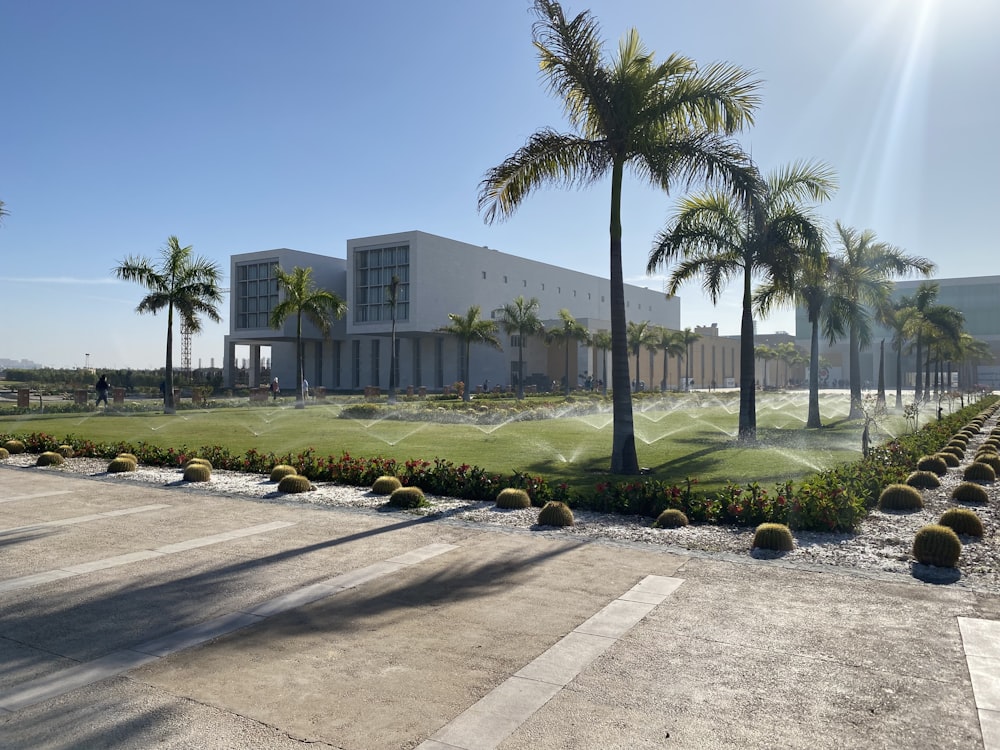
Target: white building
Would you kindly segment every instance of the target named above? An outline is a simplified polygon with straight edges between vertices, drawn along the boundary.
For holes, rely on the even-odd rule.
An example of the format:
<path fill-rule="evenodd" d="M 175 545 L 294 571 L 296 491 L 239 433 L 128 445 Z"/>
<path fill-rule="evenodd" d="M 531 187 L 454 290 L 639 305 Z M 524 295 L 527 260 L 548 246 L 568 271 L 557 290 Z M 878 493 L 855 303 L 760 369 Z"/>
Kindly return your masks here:
<path fill-rule="evenodd" d="M 449 313 L 464 315 L 471 306 L 480 305 L 482 319 L 497 318 L 499 309 L 519 296 L 540 301 L 539 318 L 553 325 L 565 307 L 590 333 L 610 329 L 610 284 L 608 280 L 490 249 L 416 231 L 347 240 L 346 259 L 282 249 L 231 256 L 230 334 L 225 337 L 225 384 L 234 385 L 243 360 L 237 358 L 237 346 L 249 347 L 246 372 L 249 386 L 261 384 L 261 347 L 270 347 L 271 372 L 288 392 L 295 389 L 295 319 L 289 319 L 280 331 L 268 327 L 269 313 L 280 297 L 271 268 L 311 267 L 316 285 L 335 292 L 347 301 L 348 312 L 325 339 L 311 323 L 302 323 L 306 378 L 312 386 L 323 386 L 329 391 L 356 391 L 371 385 L 385 390 L 389 383 L 391 317 L 386 288 L 394 274 L 400 279 L 396 311 L 398 386 L 403 390 L 410 386 L 438 391 L 462 378 L 462 346 L 457 339 L 437 330 L 449 324 Z M 473 344 L 470 360 L 470 383 L 507 386 L 516 382 L 518 353 L 517 340 L 499 330 L 503 351 Z M 626 318 L 678 330 L 680 323 L 680 299 L 667 299 L 661 291 L 626 285 Z M 525 383 L 560 381 L 565 374 L 565 350 L 533 337 L 524 345 Z M 571 351 L 570 384 L 576 386 L 586 377 L 603 378 L 600 352 L 586 345 Z"/>

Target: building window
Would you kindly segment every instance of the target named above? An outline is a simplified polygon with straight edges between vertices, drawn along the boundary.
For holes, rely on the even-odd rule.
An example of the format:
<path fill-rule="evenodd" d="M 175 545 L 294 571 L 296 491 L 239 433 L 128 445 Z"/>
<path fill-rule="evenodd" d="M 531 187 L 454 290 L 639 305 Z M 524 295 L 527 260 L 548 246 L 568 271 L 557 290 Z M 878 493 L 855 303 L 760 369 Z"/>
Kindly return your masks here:
<path fill-rule="evenodd" d="M 527 288 L 527 281 L 525 280 L 523 280 L 523 287 Z"/>
<path fill-rule="evenodd" d="M 505 274 L 503 277 L 503 281 L 505 285 L 506 284 L 508 283 L 508 278 Z"/>
<path fill-rule="evenodd" d="M 360 387 L 360 371 L 361 365 L 360 360 L 361 354 L 360 350 L 361 346 L 360 340 L 352 340 L 351 364 L 352 370 L 352 378 L 351 376 L 352 388 L 356 389 Z"/>
<path fill-rule="evenodd" d="M 397 291 L 395 317 L 397 321 L 409 319 L 409 245 L 394 246 L 354 250 L 355 295 L 354 300 L 354 319 L 356 323 L 390 321 L 392 318 L 387 289 L 394 276 L 398 277 L 400 283 Z"/>
<path fill-rule="evenodd" d="M 541 285 L 541 290 L 544 291 L 545 289 L 545 285 L 543 282 Z"/>
<path fill-rule="evenodd" d="M 236 269 L 237 281 L 236 288 L 237 306 L 236 329 L 269 328 L 270 311 L 278 304 L 278 283 L 273 270 L 278 266 L 277 260 L 266 260 L 268 261 L 238 264 Z"/>
<path fill-rule="evenodd" d="M 371 375 L 371 385 L 376 386 L 380 385 L 379 377 L 380 367 L 380 340 L 376 338 L 371 340 L 370 345 Z"/>
<path fill-rule="evenodd" d="M 604 303 L 605 301 L 605 297 L 603 294 L 601 297 L 601 302 Z"/>
<path fill-rule="evenodd" d="M 561 296 L 561 286 L 559 287 L 557 287 L 557 294 L 560 294 Z"/>
<path fill-rule="evenodd" d="M 482 278 L 485 280 L 487 277 L 487 273 L 486 271 L 482 271 Z"/>
<path fill-rule="evenodd" d="M 510 347 L 515 348 L 521 346 L 521 336 L 516 334 L 510 337 Z"/>

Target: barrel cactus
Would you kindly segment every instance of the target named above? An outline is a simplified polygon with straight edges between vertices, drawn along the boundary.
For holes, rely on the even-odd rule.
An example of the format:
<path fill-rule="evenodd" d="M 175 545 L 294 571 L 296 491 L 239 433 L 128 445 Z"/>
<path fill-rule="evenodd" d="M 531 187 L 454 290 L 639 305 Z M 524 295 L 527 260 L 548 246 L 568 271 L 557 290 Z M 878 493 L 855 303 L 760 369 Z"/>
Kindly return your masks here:
<path fill-rule="evenodd" d="M 498 508 L 507 509 L 524 509 L 531 506 L 531 499 L 526 490 L 518 488 L 504 488 L 498 494 L 495 501 Z"/>
<path fill-rule="evenodd" d="M 772 523 L 762 523 L 756 528 L 752 544 L 752 548 L 782 551 L 791 551 L 794 547 L 793 537 L 788 527 L 784 524 Z"/>
<path fill-rule="evenodd" d="M 974 481 L 988 483 L 996 482 L 996 472 L 990 465 L 978 462 L 973 462 L 966 467 L 962 478 L 967 481 Z"/>
<path fill-rule="evenodd" d="M 923 499 L 919 490 L 907 484 L 889 484 L 880 495 L 877 506 L 879 510 L 916 510 L 923 508 Z"/>
<path fill-rule="evenodd" d="M 948 527 L 938 524 L 931 524 L 923 527 L 916 534 L 913 545 L 912 554 L 917 561 L 923 564 L 950 568 L 955 567 L 961 554 L 962 544 L 955 531 Z"/>
<path fill-rule="evenodd" d="M 917 463 L 917 469 L 921 471 L 929 471 L 939 476 L 946 475 L 948 467 L 943 458 L 933 455 L 928 455 L 920 458 Z"/>
<path fill-rule="evenodd" d="M 423 492 L 419 487 L 413 486 L 405 486 L 397 489 L 392 492 L 389 497 L 388 504 L 393 507 L 404 509 L 409 509 L 422 507 L 428 505 Z"/>
<path fill-rule="evenodd" d="M 982 521 L 975 512 L 967 508 L 951 508 L 944 513 L 939 520 L 938 524 L 951 528 L 956 534 L 960 534 L 977 537 L 982 537 L 984 532 Z"/>
<path fill-rule="evenodd" d="M 197 464 L 205 466 L 211 471 L 214 468 L 210 460 L 199 457 L 193 457 L 188 459 L 182 464 L 182 468 L 185 470 L 191 466 Z"/>
<path fill-rule="evenodd" d="M 669 508 L 660 513 L 653 525 L 656 528 L 677 528 L 686 526 L 690 523 L 688 517 L 680 509 Z"/>
<path fill-rule="evenodd" d="M 74 448 L 70 445 L 66 444 L 62 444 L 55 450 L 64 458 L 72 458 L 75 454 Z"/>
<path fill-rule="evenodd" d="M 137 456 L 132 453 L 128 452 L 123 452 L 118 454 L 118 456 L 132 461 L 138 464 L 138 460 Z"/>
<path fill-rule="evenodd" d="M 972 482 L 963 482 L 954 488 L 951 494 L 952 501 L 974 504 L 986 504 L 989 500 L 989 495 L 986 489 L 980 485 Z"/>
<path fill-rule="evenodd" d="M 401 482 L 397 477 L 388 475 L 377 477 L 373 484 L 371 490 L 373 494 L 380 495 L 390 495 L 402 486 Z"/>
<path fill-rule="evenodd" d="M 976 462 L 985 464 L 989 466 L 993 469 L 995 474 L 1000 472 L 1000 455 L 994 452 L 988 453 L 979 453 L 975 458 Z"/>
<path fill-rule="evenodd" d="M 122 456 L 117 456 L 109 462 L 107 469 L 107 473 L 123 473 L 136 471 L 137 467 L 137 462 L 130 458 Z"/>
<path fill-rule="evenodd" d="M 3 443 L 3 446 L 11 455 L 25 453 L 25 446 L 22 440 L 16 439 L 10 439 Z"/>
<path fill-rule="evenodd" d="M 272 469 L 269 476 L 269 480 L 272 482 L 280 482 L 284 477 L 297 474 L 296 469 L 292 466 L 285 464 L 277 464 Z"/>
<path fill-rule="evenodd" d="M 47 451 L 40 454 L 39 455 L 36 460 L 36 466 L 51 466 L 64 464 L 65 460 L 64 458 L 60 453 L 53 451 Z"/>
<path fill-rule="evenodd" d="M 931 471 L 926 471 L 918 470 L 911 473 L 907 478 L 905 483 L 912 487 L 920 489 L 933 489 L 940 486 L 940 481 L 936 473 Z"/>
<path fill-rule="evenodd" d="M 8 450 L 4 447 L 0 447 L 0 460 L 4 460 L 8 458 L 10 454 Z"/>
<path fill-rule="evenodd" d="M 954 468 L 960 466 L 960 458 L 953 453 L 946 451 L 942 451 L 935 455 L 943 460 L 948 468 Z"/>
<path fill-rule="evenodd" d="M 205 482 L 210 481 L 212 469 L 210 464 L 198 462 L 189 462 L 183 472 L 183 477 L 184 481 L 195 482 Z"/>
<path fill-rule="evenodd" d="M 297 474 L 290 474 L 282 478 L 278 484 L 278 491 L 285 493 L 300 493 L 315 490 L 315 487 L 307 477 Z"/>
<path fill-rule="evenodd" d="M 569 506 L 560 501 L 548 501 L 539 512 L 537 521 L 539 525 L 555 526 L 562 527 L 574 525 L 574 516 Z"/>

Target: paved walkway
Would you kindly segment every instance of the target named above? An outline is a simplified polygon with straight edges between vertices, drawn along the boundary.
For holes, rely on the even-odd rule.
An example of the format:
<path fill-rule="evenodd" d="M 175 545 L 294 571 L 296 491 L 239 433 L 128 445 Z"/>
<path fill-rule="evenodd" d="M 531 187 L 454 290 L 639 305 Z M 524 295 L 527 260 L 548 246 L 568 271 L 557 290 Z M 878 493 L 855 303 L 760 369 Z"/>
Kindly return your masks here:
<path fill-rule="evenodd" d="M 582 541 L 557 534 L 513 533 L 388 513 L 370 513 L 258 502 L 62 475 L 57 470 L 0 468 L 0 748 L 286 748 L 310 746 L 356 750 L 490 748 L 982 748 L 1000 750 L 1000 595 L 907 580 L 891 581 L 836 572 L 823 573 L 750 559 L 735 561 Z"/>

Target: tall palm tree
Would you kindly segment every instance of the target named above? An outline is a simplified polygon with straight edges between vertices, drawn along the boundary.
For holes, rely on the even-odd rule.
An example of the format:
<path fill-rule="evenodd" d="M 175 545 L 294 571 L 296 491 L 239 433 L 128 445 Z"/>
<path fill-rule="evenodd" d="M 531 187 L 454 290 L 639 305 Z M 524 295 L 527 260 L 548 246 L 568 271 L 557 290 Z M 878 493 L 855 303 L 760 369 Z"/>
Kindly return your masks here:
<path fill-rule="evenodd" d="M 627 166 L 641 179 L 666 191 L 701 179 L 719 180 L 741 195 L 752 181 L 746 168 L 748 160 L 738 144 L 727 136 L 752 123 L 752 114 L 759 102 L 756 92 L 759 83 L 748 72 L 728 64 L 714 64 L 699 70 L 693 60 L 676 54 L 657 64 L 633 28 L 621 41 L 616 56 L 606 60 L 597 22 L 587 10 L 569 20 L 555 0 L 534 0 L 536 18 L 533 35 L 542 73 L 551 91 L 563 100 L 573 133 L 562 133 L 546 128 L 530 136 L 526 144 L 499 165 L 488 171 L 480 186 L 479 205 L 488 223 L 511 215 L 532 190 L 551 183 L 572 187 L 590 185 L 610 175 L 610 307 L 612 342 L 613 434 L 611 473 L 638 474 L 630 389 L 622 256 L 621 196 L 624 172 Z"/>
<path fill-rule="evenodd" d="M 528 336 L 538 335 L 544 332 L 544 326 L 538 315 L 540 303 L 536 297 L 526 301 L 523 296 L 518 296 L 511 303 L 507 303 L 501 310 L 499 324 L 506 334 L 518 336 L 518 370 L 517 399 L 524 399 L 523 352 L 524 343 Z"/>
<path fill-rule="evenodd" d="M 765 344 L 761 344 L 754 347 L 754 354 L 755 360 L 760 360 L 764 362 L 763 372 L 762 387 L 766 390 L 768 385 L 767 380 L 767 370 L 768 362 L 776 359 L 776 353 L 771 347 Z"/>
<path fill-rule="evenodd" d="M 570 376 L 570 344 L 575 341 L 581 343 L 588 344 L 590 340 L 590 335 L 586 328 L 574 318 L 567 308 L 559 309 L 559 315 L 561 322 L 559 326 L 550 328 L 545 335 L 549 344 L 559 344 L 565 348 L 565 362 L 564 391 L 565 395 L 569 395 L 571 389 Z"/>
<path fill-rule="evenodd" d="M 822 424 L 819 405 L 819 372 L 820 366 L 819 343 L 820 324 L 830 300 L 830 282 L 829 277 L 832 259 L 823 247 L 818 254 L 804 258 L 794 274 L 791 287 L 784 286 L 780 277 L 760 286 L 755 294 L 754 302 L 760 315 L 765 317 L 775 305 L 792 302 L 804 307 L 811 331 L 808 364 L 808 389 L 807 428 L 821 428 Z M 837 337 L 843 335 L 843 329 L 836 329 L 831 332 Z"/>
<path fill-rule="evenodd" d="M 896 354 L 896 391 L 895 408 L 900 411 L 903 407 L 902 396 L 902 385 L 904 377 L 902 361 L 903 350 L 907 342 L 913 334 L 915 328 L 916 310 L 914 306 L 914 297 L 904 296 L 892 302 L 885 319 L 892 334 L 890 344 L 892 349 Z"/>
<path fill-rule="evenodd" d="M 739 437 L 743 441 L 754 441 L 756 437 L 756 402 L 754 369 L 753 280 L 756 276 L 788 288 L 793 283 L 795 273 L 805 257 L 818 255 L 821 250 L 823 234 L 820 220 L 806 201 L 819 202 L 827 199 L 835 188 L 834 172 L 824 164 L 799 162 L 773 172 L 764 180 L 758 178 L 746 200 L 738 201 L 716 191 L 686 198 L 680 203 L 677 215 L 657 237 L 647 265 L 649 274 L 679 257 L 680 261 L 670 276 L 668 294 L 675 294 L 684 282 L 697 276 L 702 276 L 703 286 L 713 303 L 717 303 L 731 280 L 742 275 L 743 294 L 740 342 L 741 347 Z"/>
<path fill-rule="evenodd" d="M 396 314 L 398 302 L 400 283 L 399 275 L 392 275 L 390 282 L 385 288 L 386 300 L 390 310 L 391 324 L 390 353 L 389 384 L 388 403 L 396 403 L 397 373 L 398 365 L 396 359 Z"/>
<path fill-rule="evenodd" d="M 914 295 L 912 302 L 913 311 L 911 325 L 916 360 L 915 387 L 914 399 L 919 400 L 923 397 L 923 383 L 922 379 L 924 334 L 926 319 L 926 311 L 935 305 L 940 286 L 935 282 L 922 282 L 918 287 Z"/>
<path fill-rule="evenodd" d="M 650 344 L 653 340 L 655 333 L 648 320 L 639 322 L 629 321 L 626 330 L 628 348 L 630 352 L 634 354 L 636 363 L 635 370 L 634 390 L 639 391 L 640 373 L 640 366 L 639 355 L 642 348 Z"/>
<path fill-rule="evenodd" d="M 776 366 L 776 385 L 779 387 L 787 387 L 789 380 L 789 368 L 798 355 L 798 352 L 793 342 L 787 341 L 777 344 L 774 348 L 777 361 L 784 365 L 785 377 L 779 379 Z"/>
<path fill-rule="evenodd" d="M 312 268 L 294 267 L 290 273 L 276 266 L 274 270 L 274 277 L 278 283 L 280 302 L 271 310 L 269 325 L 275 329 L 280 329 L 288 318 L 294 315 L 296 320 L 296 361 L 298 397 L 296 401 L 296 408 L 304 408 L 306 395 L 303 391 L 303 382 L 305 378 L 304 363 L 304 351 L 302 345 L 302 321 L 304 316 L 318 328 L 324 337 L 328 336 L 333 320 L 341 318 L 346 312 L 346 302 L 333 292 L 317 287 L 312 277 Z"/>
<path fill-rule="evenodd" d="M 665 327 L 658 327 L 656 332 L 658 347 L 663 350 L 663 378 L 661 384 L 661 391 L 667 391 L 667 379 L 669 356 L 682 357 L 686 350 L 685 345 L 681 339 L 682 333 L 679 331 L 673 331 Z"/>
<path fill-rule="evenodd" d="M 194 333 L 201 331 L 200 315 L 204 315 L 214 322 L 221 320 L 217 307 L 222 302 L 221 273 L 218 265 L 202 257 L 193 256 L 193 246 L 180 246 L 177 236 L 170 236 L 161 251 L 159 266 L 143 256 L 128 256 L 112 270 L 118 279 L 140 283 L 149 291 L 136 308 L 136 312 L 155 314 L 165 308 L 167 312 L 167 328 L 165 369 L 164 412 L 170 414 L 176 413 L 173 394 L 173 317 L 176 310 L 183 327 Z"/>
<path fill-rule="evenodd" d="M 960 335 L 957 359 L 960 367 L 959 376 L 959 387 L 969 391 L 978 383 L 978 364 L 994 362 L 994 356 L 988 343 L 974 338 L 969 334 L 964 332 Z"/>
<path fill-rule="evenodd" d="M 599 330 L 593 336 L 592 341 L 592 345 L 601 352 L 601 357 L 603 370 L 601 384 L 602 395 L 606 397 L 608 384 L 607 373 L 607 353 L 612 347 L 611 333 L 607 330 Z"/>
<path fill-rule="evenodd" d="M 463 401 L 471 401 L 470 364 L 470 353 L 472 345 L 476 343 L 481 343 L 502 351 L 502 345 L 496 335 L 498 328 L 496 323 L 492 320 L 484 320 L 479 317 L 481 309 L 479 305 L 472 305 L 464 315 L 449 312 L 448 317 L 451 323 L 438 329 L 439 332 L 451 334 L 456 337 L 464 348 L 462 377 L 464 382 Z"/>
<path fill-rule="evenodd" d="M 690 390 L 693 349 L 692 351 L 692 345 L 703 337 L 690 328 L 686 328 L 678 333 L 678 341 L 683 346 L 685 362 L 685 378 L 684 391 Z"/>
<path fill-rule="evenodd" d="M 882 319 L 887 308 L 893 279 L 914 272 L 929 274 L 935 266 L 929 260 L 916 256 L 911 256 L 889 243 L 877 241 L 875 233 L 871 230 L 859 231 L 836 222 L 836 233 L 840 248 L 834 268 L 833 287 L 834 298 L 830 313 L 835 322 L 848 330 L 851 403 L 849 419 L 862 417 L 861 392 L 860 350 L 871 343 L 873 313 Z"/>
<path fill-rule="evenodd" d="M 934 361 L 940 366 L 946 353 L 953 352 L 959 345 L 964 323 L 964 315 L 956 308 L 946 305 L 936 305 L 927 309 L 924 313 L 924 333 L 927 338 L 928 354 L 929 363 L 934 352 Z M 935 391 L 940 392 L 940 377 L 935 381 Z"/>

